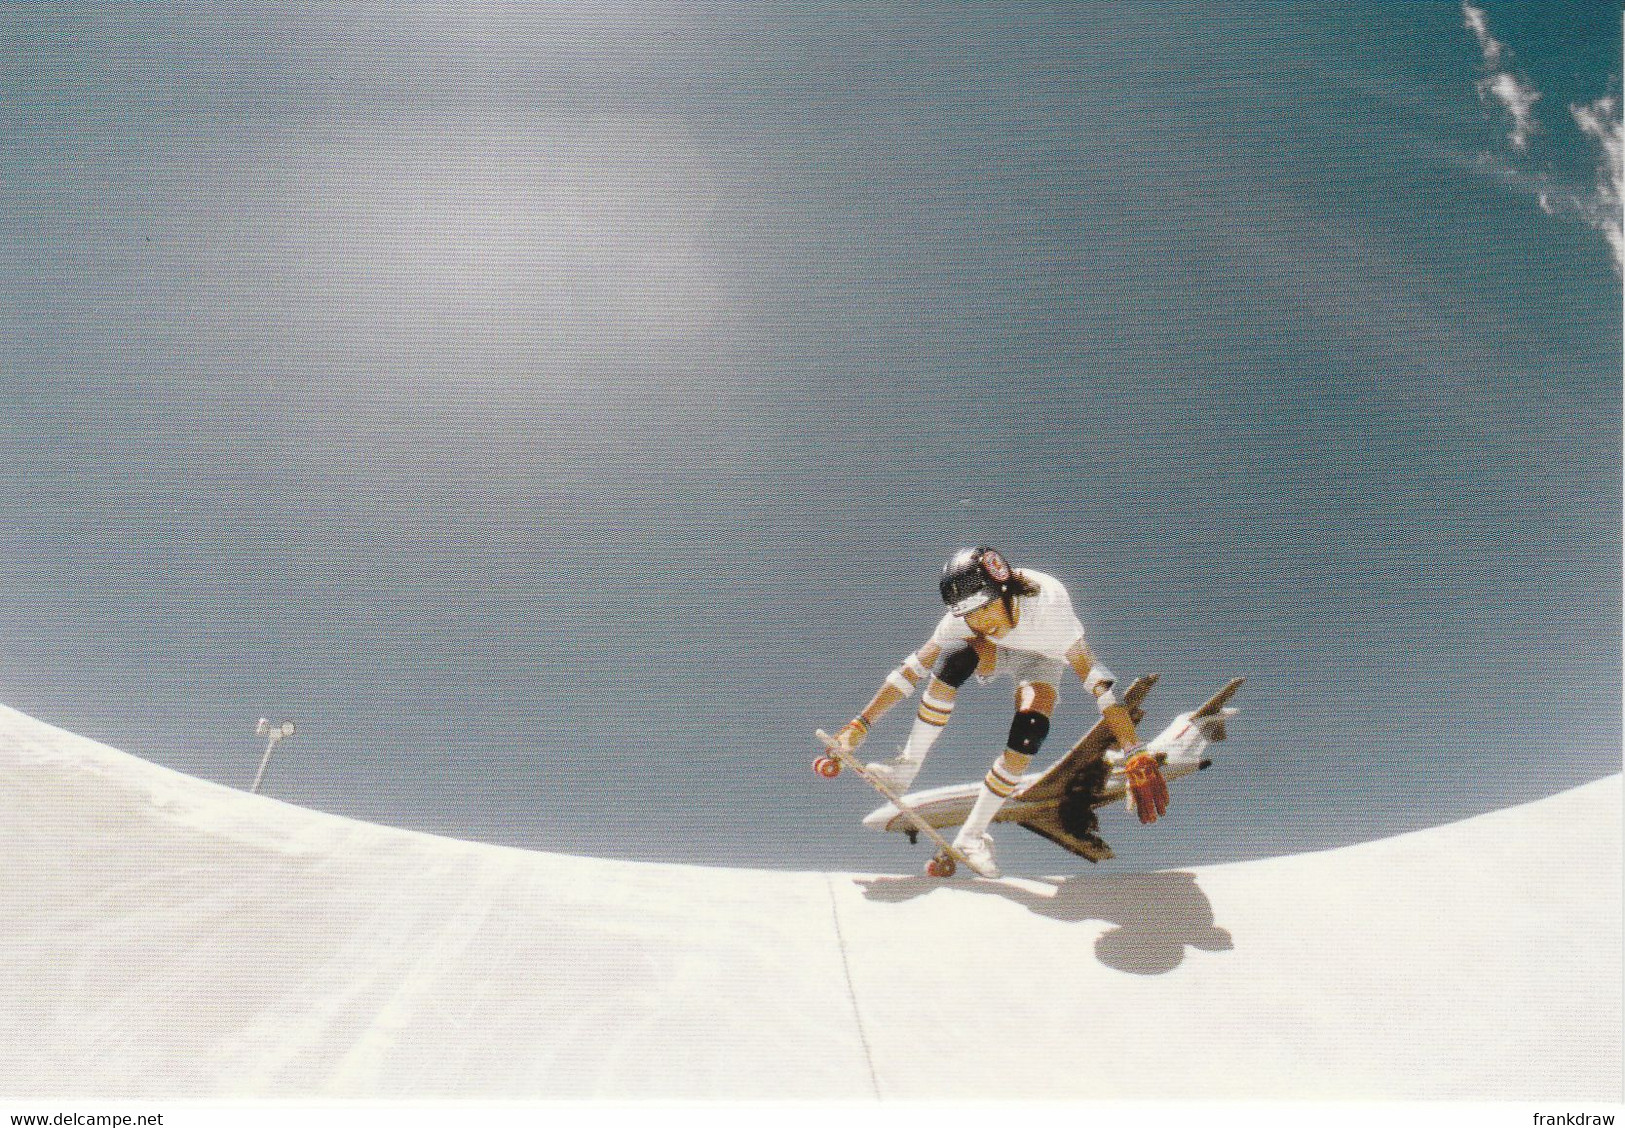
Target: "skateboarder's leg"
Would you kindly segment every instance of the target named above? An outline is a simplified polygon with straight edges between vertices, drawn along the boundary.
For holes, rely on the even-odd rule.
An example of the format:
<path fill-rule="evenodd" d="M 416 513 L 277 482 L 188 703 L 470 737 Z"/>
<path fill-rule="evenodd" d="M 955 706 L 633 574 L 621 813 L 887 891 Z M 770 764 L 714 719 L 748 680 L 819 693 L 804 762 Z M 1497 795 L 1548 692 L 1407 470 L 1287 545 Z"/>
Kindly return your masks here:
<path fill-rule="evenodd" d="M 905 791 L 923 765 L 930 750 L 951 718 L 958 691 L 991 655 L 991 651 L 977 648 L 973 642 L 945 656 L 922 696 L 916 718 L 906 743 L 898 756 L 890 762 L 869 765 L 867 769 L 880 776 L 897 791 Z"/>
<path fill-rule="evenodd" d="M 1016 689 L 1015 711 L 1004 751 L 989 773 L 987 782 L 1006 798 L 1012 793 L 1047 735 L 1058 695 L 1054 686 L 1043 682 L 1023 682 Z"/>
<path fill-rule="evenodd" d="M 974 868 L 985 876 L 995 876 L 998 872 L 992 857 L 991 841 L 986 838 L 986 830 L 998 811 L 1019 787 L 1021 778 L 1048 733 L 1057 695 L 1054 685 L 1044 681 L 1023 681 L 1017 685 L 1014 715 L 1004 751 L 988 773 L 970 813 L 953 843 L 964 853 Z"/>

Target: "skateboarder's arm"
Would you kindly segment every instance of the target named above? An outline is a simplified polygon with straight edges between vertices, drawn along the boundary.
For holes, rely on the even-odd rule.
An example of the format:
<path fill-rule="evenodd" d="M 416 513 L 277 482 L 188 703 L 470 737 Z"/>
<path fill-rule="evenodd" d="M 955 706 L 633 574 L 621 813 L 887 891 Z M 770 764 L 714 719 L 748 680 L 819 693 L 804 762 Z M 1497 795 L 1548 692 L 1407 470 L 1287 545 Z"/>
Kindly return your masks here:
<path fill-rule="evenodd" d="M 1156 760 L 1141 746 L 1129 709 L 1118 701 L 1113 691 L 1114 677 L 1105 667 L 1096 665 L 1085 643 L 1080 639 L 1066 654 L 1067 660 L 1084 684 L 1095 697 L 1104 718 L 1119 746 L 1128 757 L 1123 765 L 1131 806 L 1143 824 L 1153 823 L 1166 812 L 1169 800 L 1166 782 Z"/>
<path fill-rule="evenodd" d="M 1119 702 L 1113 690 L 1115 678 L 1104 666 L 1097 666 L 1084 640 L 1080 638 L 1067 652 L 1065 657 L 1083 684 L 1095 698 L 1102 714 L 1120 746 L 1126 750 L 1134 749 L 1140 744 L 1129 710 Z"/>
<path fill-rule="evenodd" d="M 837 736 L 848 748 L 855 749 L 866 737 L 870 728 L 895 705 L 910 696 L 922 681 L 929 677 L 932 668 L 940 655 L 940 647 L 934 642 L 928 641 L 912 654 L 896 669 L 887 675 L 885 682 L 853 721 L 844 726 Z"/>

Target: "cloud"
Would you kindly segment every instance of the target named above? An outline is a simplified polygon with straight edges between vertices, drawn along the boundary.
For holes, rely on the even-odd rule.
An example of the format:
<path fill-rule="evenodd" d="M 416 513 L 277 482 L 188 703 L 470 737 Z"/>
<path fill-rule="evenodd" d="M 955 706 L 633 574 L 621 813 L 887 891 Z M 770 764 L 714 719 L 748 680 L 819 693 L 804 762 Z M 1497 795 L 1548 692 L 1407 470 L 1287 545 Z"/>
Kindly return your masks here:
<path fill-rule="evenodd" d="M 1622 230 L 1621 202 L 1625 192 L 1625 145 L 1622 141 L 1618 102 L 1610 95 L 1584 106 L 1571 104 L 1568 111 L 1579 130 L 1602 147 L 1596 188 L 1588 198 L 1574 190 L 1554 187 L 1547 176 L 1531 177 L 1512 168 L 1502 170 L 1509 182 L 1525 185 L 1532 191 L 1542 212 L 1548 216 L 1575 215 L 1606 236 L 1616 271 L 1625 276 L 1625 234 Z M 1476 85 L 1480 100 L 1495 99 L 1511 116 L 1513 127 L 1507 136 L 1512 149 L 1526 152 L 1530 137 L 1541 129 L 1532 109 L 1542 94 L 1501 64 L 1514 53 L 1492 35 L 1484 10 L 1462 0 L 1464 26 L 1475 35 L 1490 73 Z"/>
<path fill-rule="evenodd" d="M 1477 88 L 1482 101 L 1486 95 L 1493 96 L 1513 118 L 1513 128 L 1508 134 L 1508 140 L 1513 148 L 1521 151 L 1527 149 L 1529 136 L 1540 128 L 1533 114 L 1533 105 L 1541 96 L 1539 92 L 1521 82 L 1511 74 L 1503 71 L 1492 75 L 1479 83 Z"/>
<path fill-rule="evenodd" d="M 1495 39 L 1489 31 L 1487 18 L 1483 10 L 1464 2 L 1462 6 L 1464 16 L 1465 26 L 1475 34 L 1483 51 L 1486 63 L 1493 66 L 1497 64 L 1505 46 Z"/>
<path fill-rule="evenodd" d="M 1533 114 L 1533 105 L 1542 95 L 1501 66 L 1502 57 L 1512 53 L 1491 34 L 1484 11 L 1463 0 L 1462 7 L 1465 26 L 1474 33 L 1482 51 L 1485 64 L 1492 72 L 1477 84 L 1480 100 L 1492 97 L 1512 116 L 1513 128 L 1507 137 L 1513 148 L 1522 151 L 1527 149 L 1529 137 L 1540 128 Z"/>
<path fill-rule="evenodd" d="M 1625 194 L 1625 145 L 1618 105 L 1613 97 L 1603 97 L 1586 106 L 1570 105 L 1570 112 L 1579 129 L 1600 144 L 1602 151 L 1596 190 L 1591 198 L 1579 202 L 1579 212 L 1590 225 L 1603 233 L 1610 245 L 1616 270 L 1625 276 L 1625 232 L 1622 228 L 1622 198 Z"/>

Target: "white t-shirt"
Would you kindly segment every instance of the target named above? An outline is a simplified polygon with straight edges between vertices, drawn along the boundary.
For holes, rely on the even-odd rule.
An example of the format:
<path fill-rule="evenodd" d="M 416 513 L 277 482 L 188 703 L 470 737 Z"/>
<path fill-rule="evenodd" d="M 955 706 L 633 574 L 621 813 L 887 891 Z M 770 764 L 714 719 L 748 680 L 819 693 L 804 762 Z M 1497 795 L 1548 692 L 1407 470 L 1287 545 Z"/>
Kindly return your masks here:
<path fill-rule="evenodd" d="M 993 641 L 1001 648 L 1037 654 L 1064 662 L 1067 651 L 1084 637 L 1084 630 L 1073 609 L 1069 595 L 1063 584 L 1052 576 L 1029 569 L 1020 569 L 1019 574 L 1040 589 L 1037 595 L 1016 597 L 1019 614 L 1017 625 L 1007 634 Z M 956 650 L 975 635 L 964 619 L 950 614 L 945 615 L 939 623 L 930 641 L 946 651 Z"/>

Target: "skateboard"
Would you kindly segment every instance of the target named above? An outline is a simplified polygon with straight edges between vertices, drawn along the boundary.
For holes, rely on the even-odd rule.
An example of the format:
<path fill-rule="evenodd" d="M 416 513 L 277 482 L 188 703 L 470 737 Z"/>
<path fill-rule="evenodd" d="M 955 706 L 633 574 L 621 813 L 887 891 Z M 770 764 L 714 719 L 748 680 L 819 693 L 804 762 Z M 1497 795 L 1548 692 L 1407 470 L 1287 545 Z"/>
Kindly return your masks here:
<path fill-rule="evenodd" d="M 892 803 L 915 830 L 925 835 L 938 847 L 938 851 L 927 864 L 925 871 L 929 876 L 940 878 L 951 877 L 965 858 L 936 828 L 932 826 L 909 805 L 888 785 L 870 774 L 856 757 L 841 746 L 837 740 L 819 728 L 816 735 L 825 748 L 827 754 L 818 758 L 813 766 L 815 772 L 825 778 L 836 778 L 844 767 L 849 768 Z"/>

